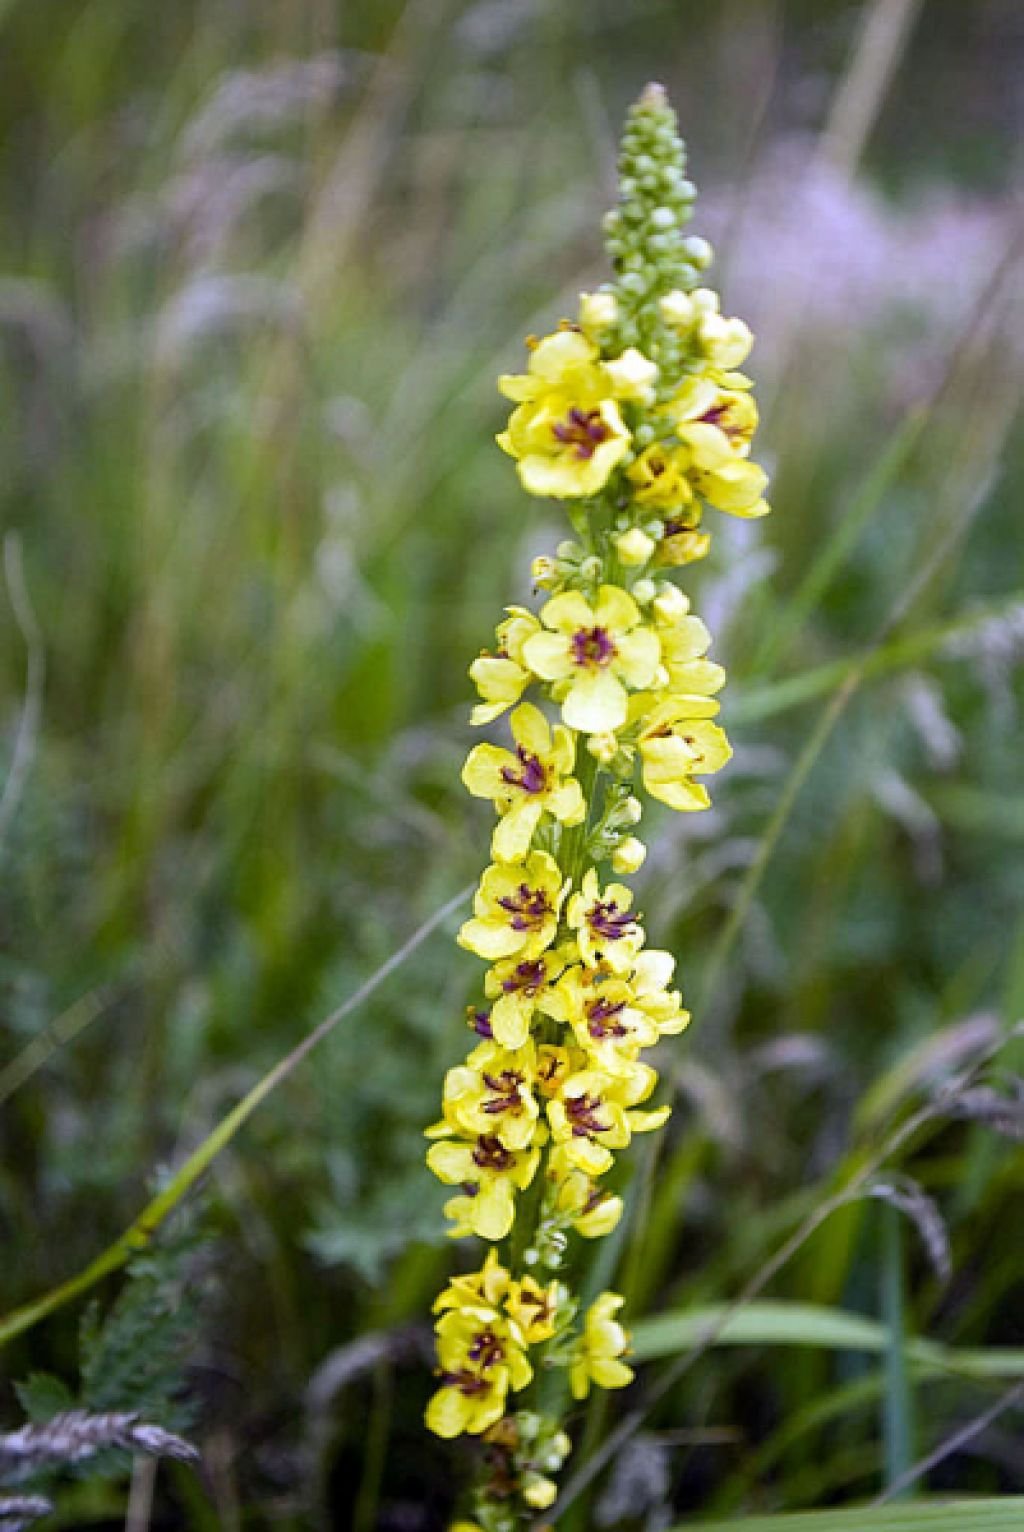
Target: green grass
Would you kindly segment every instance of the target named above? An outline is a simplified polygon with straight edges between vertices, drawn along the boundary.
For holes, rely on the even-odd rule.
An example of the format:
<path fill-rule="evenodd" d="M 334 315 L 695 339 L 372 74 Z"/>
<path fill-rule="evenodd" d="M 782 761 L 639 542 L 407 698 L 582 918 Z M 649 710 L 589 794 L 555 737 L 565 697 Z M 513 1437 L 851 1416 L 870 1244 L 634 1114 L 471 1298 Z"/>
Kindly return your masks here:
<path fill-rule="evenodd" d="M 620 109 L 650 74 L 666 77 L 710 201 L 757 173 L 776 137 L 823 127 L 856 38 L 848 8 L 733 6 L 610 6 L 191 4 L 144 16 L 113 0 L 48 10 L 17 0 L 0 10 L 4 274 L 0 289 L 0 493 L 6 542 L 0 609 L 0 1138 L 5 1376 L 76 1375 L 83 1298 L 113 1303 L 138 1224 L 200 1188 L 210 1243 L 195 1276 L 201 1315 L 182 1369 L 211 1471 L 202 1482 L 160 1469 L 153 1525 L 340 1527 L 442 1526 L 464 1458 L 425 1439 L 419 1417 L 431 1385 L 417 1330 L 453 1257 L 421 1151 L 475 977 L 438 914 L 479 871 L 488 825 L 457 779 L 469 738 L 467 669 L 505 603 L 527 598 L 529 556 L 558 526 L 526 504 L 492 438 L 503 417 L 493 378 L 600 273 L 599 225 Z M 778 462 L 773 517 L 753 529 L 724 528 L 691 588 L 732 676 L 723 711 L 737 754 L 706 824 L 662 818 L 639 898 L 654 941 L 676 951 L 695 1026 L 662 1060 L 678 1109 L 598 1276 L 628 1286 L 643 1381 L 607 1420 L 667 1464 L 667 1499 L 613 1525 L 636 1532 L 649 1512 L 696 1524 L 724 1516 L 864 1503 L 881 1490 L 888 1420 L 891 1476 L 930 1453 L 1020 1375 L 1021 1043 L 1010 1031 L 1024 1013 L 1019 753 L 1021 354 L 1009 326 L 1007 240 L 995 240 L 982 313 L 950 301 L 946 320 L 870 304 L 856 325 L 795 314 L 751 361 L 767 404 L 764 439 Z M 949 167 L 998 201 L 1013 133 L 989 79 L 999 6 L 974 23 L 944 0 L 912 37 L 866 150 L 865 177 L 893 191 L 879 218 L 910 216 Z M 1004 1436 L 1010 1414 L 923 1475 L 920 1492 L 988 1497 L 1024 1492 Z M 60 1484 L 55 1525 L 124 1525 L 127 1485 Z M 588 1527 L 619 1468 L 586 1467 L 596 1427 L 569 1469 L 586 1477 L 558 1525 Z M 929 1260 L 928 1207 L 946 1223 L 954 1276 L 943 1283 Z M 901 1211 L 858 1193 L 875 1181 L 914 1192 Z M 278 1068 L 332 1014 L 313 1059 Z M 727 1428 L 732 1446 L 674 1440 L 701 1427 Z M 699 1326 L 748 1294 L 711 1346 Z M 970 79 L 967 136 L 946 105 Z M 828 88 L 813 112 L 792 81 Z M 734 238 L 760 239 L 735 205 Z"/>

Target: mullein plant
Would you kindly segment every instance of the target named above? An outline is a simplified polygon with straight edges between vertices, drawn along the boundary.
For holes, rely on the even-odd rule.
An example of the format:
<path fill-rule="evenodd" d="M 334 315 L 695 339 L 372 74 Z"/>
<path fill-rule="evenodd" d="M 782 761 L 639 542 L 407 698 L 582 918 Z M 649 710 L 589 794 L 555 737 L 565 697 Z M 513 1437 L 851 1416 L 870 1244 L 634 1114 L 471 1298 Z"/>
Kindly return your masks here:
<path fill-rule="evenodd" d="M 563 502 L 575 535 L 533 565 L 535 585 L 546 595 L 538 611 L 514 605 L 497 627 L 496 644 L 469 668 L 480 697 L 471 721 L 484 726 L 508 713 L 509 744 L 477 743 L 464 765 L 463 782 L 497 810 L 490 858 L 457 941 L 487 964 L 480 1000 L 467 1015 L 475 1045 L 445 1079 L 441 1120 L 429 1129 L 428 1166 L 454 1192 L 445 1208 L 453 1237 L 477 1236 L 492 1246 L 477 1270 L 455 1277 L 435 1302 L 438 1387 L 425 1412 L 428 1428 L 445 1439 L 468 1433 L 487 1444 L 469 1520 L 456 1523 L 458 1532 L 511 1532 L 551 1505 L 570 1441 L 562 1425 L 568 1401 L 632 1381 L 621 1295 L 608 1291 L 581 1305 L 580 1250 L 615 1229 L 624 1208 L 609 1173 L 634 1136 L 661 1128 L 671 1109 L 650 1104 L 659 1076 L 643 1054 L 687 1025 L 670 953 L 649 948 L 626 878 L 644 862 L 637 787 L 677 811 L 701 811 L 711 802 L 704 782 L 732 753 L 716 717 L 724 670 L 707 657 L 711 636 L 671 573 L 706 556 L 705 506 L 747 519 L 766 515 L 766 473 L 749 458 L 758 415 L 742 365 L 753 341 L 743 320 L 722 317 L 718 297 L 700 278 L 712 255 L 706 240 L 683 235 L 695 199 L 674 117 L 661 87 L 650 85 L 629 113 L 621 151 L 619 202 L 604 223 L 614 280 L 581 298 L 578 316 L 529 346 L 528 370 L 498 383 L 515 408 L 498 440 L 530 495 Z"/>

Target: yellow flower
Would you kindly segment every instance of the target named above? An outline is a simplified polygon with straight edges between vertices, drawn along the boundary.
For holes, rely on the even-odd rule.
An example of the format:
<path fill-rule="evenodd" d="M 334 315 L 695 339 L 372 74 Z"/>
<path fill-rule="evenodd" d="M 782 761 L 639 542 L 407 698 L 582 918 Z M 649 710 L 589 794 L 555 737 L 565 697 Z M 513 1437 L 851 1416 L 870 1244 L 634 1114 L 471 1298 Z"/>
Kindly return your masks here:
<path fill-rule="evenodd" d="M 540 614 L 545 630 L 531 635 L 523 645 L 523 659 L 530 669 L 544 680 L 559 683 L 555 693 L 561 702 L 564 721 L 570 727 L 590 734 L 614 731 L 625 723 L 628 701 L 627 687 L 638 691 L 652 684 L 659 665 L 660 649 L 657 634 L 644 624 L 638 606 L 626 591 L 614 585 L 601 585 L 593 607 L 579 591 L 567 591 L 548 600 Z"/>
<path fill-rule="evenodd" d="M 655 705 L 643 720 L 638 740 L 644 786 L 653 797 L 680 811 L 702 810 L 710 806 L 710 798 L 706 788 L 693 777 L 715 773 L 731 758 L 732 750 L 725 732 L 709 719 L 709 713 L 717 711 L 717 704 L 708 698 L 697 696 L 670 696 Z"/>
<path fill-rule="evenodd" d="M 551 997 L 549 1009 L 557 1019 L 571 1026 L 577 1041 L 593 1065 L 611 1075 L 629 1074 L 641 1050 L 655 1045 L 661 1036 L 682 1032 L 689 1018 L 682 1010 L 678 993 L 669 993 L 664 987 L 672 973 L 673 961 L 667 952 L 640 952 L 628 980 L 604 967 L 592 969 L 574 965 L 561 977 Z"/>
<path fill-rule="evenodd" d="M 504 1412 L 507 1393 L 525 1387 L 532 1379 L 532 1370 L 514 1325 L 486 1306 L 451 1309 L 443 1315 L 437 1326 L 438 1350 L 442 1386 L 429 1402 L 426 1413 L 426 1424 L 437 1435 L 450 1439 L 464 1432 L 479 1434 L 497 1421 Z"/>
<path fill-rule="evenodd" d="M 679 567 L 703 559 L 709 551 L 711 540 L 710 534 L 696 530 L 699 519 L 699 506 L 696 515 L 682 514 L 667 519 L 664 524 L 665 535 L 657 548 L 656 563 L 668 567 Z"/>
<path fill-rule="evenodd" d="M 767 472 L 757 464 L 740 459 L 733 459 L 708 470 L 695 470 L 693 477 L 696 489 L 714 508 L 743 519 L 757 519 L 770 513 L 770 506 L 763 496 L 768 483 Z"/>
<path fill-rule="evenodd" d="M 745 322 L 738 318 L 726 318 L 716 313 L 702 315 L 698 330 L 701 347 L 710 363 L 717 369 L 731 369 L 742 365 L 751 351 L 754 337 Z"/>
<path fill-rule="evenodd" d="M 694 501 L 694 492 L 687 475 L 692 455 L 684 448 L 660 441 L 653 443 L 642 451 L 627 470 L 627 477 L 635 486 L 634 499 L 638 504 L 655 510 L 674 511 L 690 506 Z"/>
<path fill-rule="evenodd" d="M 547 1112 L 554 1142 L 563 1145 L 568 1162 L 591 1176 L 602 1175 L 613 1163 L 613 1150 L 627 1147 L 634 1132 L 652 1131 L 663 1124 L 671 1110 L 666 1106 L 647 1113 L 630 1110 L 649 1096 L 657 1082 L 657 1073 L 645 1064 L 635 1063 L 625 1072 L 614 1075 L 595 1068 L 581 1070 L 569 1076 L 561 1085 L 558 1096 L 548 1102 Z"/>
<path fill-rule="evenodd" d="M 571 896 L 567 909 L 567 923 L 575 931 L 581 957 L 591 968 L 605 963 L 613 972 L 622 973 L 631 966 L 644 941 L 644 933 L 636 918 L 628 913 L 632 903 L 632 892 L 622 884 L 612 883 L 602 892 L 596 871 L 591 868 L 585 875 L 580 890 Z"/>
<path fill-rule="evenodd" d="M 669 989 L 675 969 L 675 959 L 670 952 L 649 947 L 638 954 L 628 979 L 633 995 L 633 1006 L 642 1011 L 657 1028 L 659 1036 L 677 1035 L 687 1027 L 691 1019 L 689 1012 L 682 1007 L 680 992 Z"/>
<path fill-rule="evenodd" d="M 483 1042 L 471 1052 L 465 1063 L 448 1070 L 444 1084 L 443 1123 L 426 1130 L 430 1138 L 448 1137 L 452 1128 L 468 1137 L 494 1136 L 505 1149 L 519 1151 L 527 1149 L 537 1136 L 539 1108 L 534 1092 L 536 1081 L 536 1055 L 532 1042 L 516 1050 L 506 1050 L 493 1042 Z"/>
<path fill-rule="evenodd" d="M 462 772 L 462 781 L 473 795 L 493 800 L 500 816 L 492 841 L 492 854 L 497 862 L 518 862 L 527 855 L 533 835 L 546 811 L 561 823 L 571 826 L 580 823 L 586 815 L 586 803 L 579 783 L 571 775 L 575 757 L 575 739 L 563 725 L 556 725 L 553 731 L 539 709 L 529 703 L 518 706 L 509 720 L 516 747 L 515 754 L 487 743 L 476 746 L 470 753 Z"/>
<path fill-rule="evenodd" d="M 537 1083 L 541 1094 L 547 1097 L 552 1097 L 558 1094 L 564 1080 L 575 1070 L 582 1067 L 586 1058 L 576 1050 L 559 1045 L 543 1044 L 537 1049 Z"/>
<path fill-rule="evenodd" d="M 759 415 L 745 380 L 740 374 L 726 374 L 727 379 L 741 387 L 721 387 L 714 376 L 688 377 L 668 408 L 678 437 L 691 459 L 686 473 L 695 491 L 717 509 L 749 519 L 767 514 L 769 507 L 762 497 L 768 481 L 764 469 L 746 460 Z"/>
<path fill-rule="evenodd" d="M 514 956 L 526 960 L 538 957 L 551 943 L 557 931 L 558 915 L 565 893 L 558 865 L 548 853 L 536 850 L 520 865 L 491 864 L 485 871 L 474 899 L 474 917 L 462 925 L 457 938 L 459 944 L 490 962 Z"/>
<path fill-rule="evenodd" d="M 601 362 L 598 346 L 577 330 L 565 329 L 545 338 L 532 351 L 527 375 L 504 375 L 499 381 L 500 391 L 519 405 L 510 418 L 507 430 L 497 437 L 498 445 L 516 460 L 520 479 L 528 493 L 557 498 L 587 497 L 600 491 L 629 448 L 630 436 L 614 398 L 615 383 Z"/>
<path fill-rule="evenodd" d="M 484 1306 L 497 1310 L 508 1288 L 510 1279 L 508 1272 L 500 1263 L 496 1249 L 491 1248 L 480 1271 L 456 1276 L 435 1300 L 433 1307 L 435 1314 L 453 1308 L 477 1308 Z"/>
<path fill-rule="evenodd" d="M 507 1149 L 495 1134 L 479 1134 L 472 1143 L 447 1138 L 432 1144 L 427 1155 L 427 1165 L 443 1183 L 461 1186 L 461 1194 L 445 1203 L 445 1215 L 457 1225 L 450 1233 L 454 1239 L 473 1234 L 492 1241 L 502 1240 L 509 1232 L 514 1220 L 516 1191 L 525 1189 L 534 1178 L 540 1155 L 539 1147 L 518 1151 Z"/>
<path fill-rule="evenodd" d="M 614 1318 L 625 1300 L 614 1292 L 603 1292 L 586 1312 L 583 1332 L 570 1372 L 570 1384 L 574 1398 L 581 1400 L 587 1397 L 592 1382 L 603 1388 L 620 1388 L 631 1382 L 634 1375 L 632 1369 L 619 1359 L 628 1350 L 629 1338 L 625 1328 Z"/>
<path fill-rule="evenodd" d="M 469 673 L 483 700 L 472 709 L 471 718 L 472 725 L 482 725 L 490 722 L 518 701 L 531 679 L 530 671 L 522 662 L 522 646 L 526 639 L 541 628 L 539 621 L 528 609 L 514 606 L 507 608 L 509 615 L 497 628 L 498 651 L 495 655 L 485 651 L 470 666 Z"/>
<path fill-rule="evenodd" d="M 564 1145 L 554 1145 L 551 1150 L 547 1167 L 547 1175 L 556 1187 L 556 1209 L 563 1217 L 571 1220 L 573 1229 L 584 1238 L 597 1238 L 605 1236 L 617 1226 L 623 1211 L 622 1198 L 603 1187 L 589 1175 L 577 1167 L 568 1159 Z"/>
<path fill-rule="evenodd" d="M 711 696 L 723 686 L 727 675 L 721 666 L 704 658 L 712 638 L 702 620 L 696 616 L 684 615 L 657 624 L 665 680 L 674 693 L 698 697 Z M 630 716 L 630 723 L 650 704 L 633 701 Z"/>
<path fill-rule="evenodd" d="M 495 1002 L 489 1014 L 488 1023 L 492 1037 L 507 1049 L 521 1046 L 529 1036 L 531 1020 L 538 1006 L 545 1008 L 545 1000 L 551 986 L 568 961 L 566 949 L 561 947 L 543 953 L 535 959 L 525 960 L 514 958 L 497 963 L 485 976 L 484 986 L 487 997 Z"/>
<path fill-rule="evenodd" d="M 531 1276 L 527 1275 L 520 1281 L 511 1281 L 505 1303 L 506 1312 L 515 1323 L 526 1344 L 532 1346 L 549 1339 L 554 1335 L 556 1327 L 556 1315 L 562 1294 L 557 1280 L 552 1281 L 544 1288 Z"/>

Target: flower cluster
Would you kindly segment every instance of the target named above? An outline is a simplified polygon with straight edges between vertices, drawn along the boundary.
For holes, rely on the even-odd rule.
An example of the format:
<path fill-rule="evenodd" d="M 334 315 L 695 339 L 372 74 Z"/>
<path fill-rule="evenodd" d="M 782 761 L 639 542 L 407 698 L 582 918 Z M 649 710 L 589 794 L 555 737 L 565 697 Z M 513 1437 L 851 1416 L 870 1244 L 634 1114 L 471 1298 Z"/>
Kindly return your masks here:
<path fill-rule="evenodd" d="M 630 1382 L 618 1294 L 604 1292 L 584 1312 L 561 1274 L 544 1285 L 517 1266 L 566 1273 L 572 1261 L 571 1233 L 590 1239 L 610 1233 L 623 1212 L 613 1168 L 634 1135 L 660 1128 L 670 1107 L 649 1105 L 659 1077 L 644 1054 L 688 1024 L 669 953 L 649 948 L 631 890 L 620 882 L 644 862 L 637 789 L 684 813 L 709 807 L 706 780 L 728 761 L 731 747 L 716 718 L 725 671 L 707 657 L 711 635 L 669 573 L 705 555 L 711 539 L 700 523 L 705 506 L 744 518 L 764 515 L 766 475 L 749 457 L 757 416 L 749 379 L 739 371 L 753 340 L 743 321 L 721 317 L 717 296 L 700 282 L 711 249 L 681 232 L 693 199 L 673 116 L 660 89 L 651 86 L 631 113 L 622 150 L 620 203 L 606 223 L 615 281 L 582 298 L 577 318 L 531 346 L 527 371 L 499 380 L 514 409 L 499 439 L 528 493 L 565 502 L 574 532 L 551 559 L 535 560 L 534 577 L 547 596 L 538 612 L 514 605 L 469 671 L 480 697 L 472 722 L 484 726 L 508 713 L 509 744 L 478 743 L 464 764 L 463 784 L 496 810 L 490 856 L 458 943 L 486 962 L 482 998 L 467 1014 L 476 1043 L 445 1080 L 441 1120 L 429 1129 L 428 1166 L 453 1192 L 445 1207 L 453 1235 L 511 1242 L 507 1268 L 493 1249 L 479 1271 L 455 1279 L 436 1304 L 439 1387 L 428 1408 L 427 1423 L 440 1436 L 483 1435 L 500 1467 L 476 1497 L 473 1526 L 504 1532 L 555 1497 L 545 1466 L 557 1468 L 569 1448 L 556 1412 L 512 1408 L 510 1400 L 559 1367 L 573 1398 Z"/>

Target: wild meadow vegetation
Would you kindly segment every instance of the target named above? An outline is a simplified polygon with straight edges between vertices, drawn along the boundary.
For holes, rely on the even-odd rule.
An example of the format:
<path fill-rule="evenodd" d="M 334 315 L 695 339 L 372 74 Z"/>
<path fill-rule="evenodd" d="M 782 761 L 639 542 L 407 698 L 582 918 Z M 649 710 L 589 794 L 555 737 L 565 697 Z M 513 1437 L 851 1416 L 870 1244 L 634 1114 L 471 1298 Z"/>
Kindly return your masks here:
<path fill-rule="evenodd" d="M 480 1255 L 446 1239 L 442 1188 L 422 1163 L 445 1072 L 463 1057 L 480 964 L 454 949 L 494 818 L 460 783 L 474 693 L 466 674 L 505 604 L 530 598 L 532 555 L 565 535 L 559 510 L 524 498 L 493 438 L 508 418 L 494 381 L 606 275 L 600 238 L 623 111 L 647 78 L 663 79 L 678 112 L 725 310 L 749 321 L 773 516 L 716 525 L 712 552 L 683 579 L 731 677 L 721 716 L 735 750 L 703 815 L 646 812 L 647 861 L 634 881 L 651 942 L 675 953 L 692 1027 L 657 1050 L 669 1126 L 634 1145 L 621 1177 L 629 1211 L 595 1252 L 590 1287 L 626 1296 L 636 1382 L 576 1408 L 557 1528 L 908 1529 L 1003 1532 L 1024 1523 L 1024 1159 L 1024 820 L 1019 747 L 1024 612 L 1021 403 L 1020 18 L 1010 0 L 533 4 L 510 0 L 38 5 L 16 0 L 0 11 L 0 355 L 3 557 L 0 597 L 0 1158 L 1 1527 L 295 1528 L 441 1532 L 475 1452 L 427 1435 L 434 1294 Z M 314 1048 L 280 1068 L 327 1017 Z"/>

